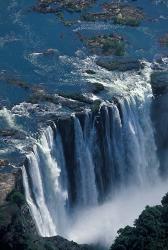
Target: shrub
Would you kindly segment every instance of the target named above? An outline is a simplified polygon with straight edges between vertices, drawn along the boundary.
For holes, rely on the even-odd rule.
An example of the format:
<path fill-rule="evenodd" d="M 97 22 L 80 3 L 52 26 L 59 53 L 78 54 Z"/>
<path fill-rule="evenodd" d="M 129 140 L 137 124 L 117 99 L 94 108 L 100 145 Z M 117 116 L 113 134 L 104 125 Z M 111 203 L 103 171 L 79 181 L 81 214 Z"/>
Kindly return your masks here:
<path fill-rule="evenodd" d="M 8 195 L 7 200 L 12 202 L 16 204 L 20 207 L 25 204 L 25 198 L 23 194 L 22 193 L 15 190 L 13 191 Z"/>
<path fill-rule="evenodd" d="M 135 222 L 133 227 L 127 226 L 123 229 L 118 230 L 118 236 L 115 241 L 113 245 L 111 246 L 111 250 L 164 250 L 168 249 L 168 197 L 168 193 L 163 197 L 162 201 L 162 205 L 159 205 L 152 207 L 147 206 L 136 221 Z"/>

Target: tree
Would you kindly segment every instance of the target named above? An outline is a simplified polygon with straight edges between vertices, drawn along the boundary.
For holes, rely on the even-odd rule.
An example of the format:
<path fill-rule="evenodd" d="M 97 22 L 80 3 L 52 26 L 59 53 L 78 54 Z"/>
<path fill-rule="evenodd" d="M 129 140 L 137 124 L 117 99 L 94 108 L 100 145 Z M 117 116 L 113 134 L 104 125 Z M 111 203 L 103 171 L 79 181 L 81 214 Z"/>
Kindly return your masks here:
<path fill-rule="evenodd" d="M 134 225 L 133 227 L 127 226 L 123 229 L 118 230 L 118 236 L 115 241 L 113 245 L 111 246 L 111 250 L 168 250 L 168 192 L 162 199 L 161 204 L 163 205 L 152 206 L 154 207 L 147 206 L 136 221 L 135 220 Z"/>

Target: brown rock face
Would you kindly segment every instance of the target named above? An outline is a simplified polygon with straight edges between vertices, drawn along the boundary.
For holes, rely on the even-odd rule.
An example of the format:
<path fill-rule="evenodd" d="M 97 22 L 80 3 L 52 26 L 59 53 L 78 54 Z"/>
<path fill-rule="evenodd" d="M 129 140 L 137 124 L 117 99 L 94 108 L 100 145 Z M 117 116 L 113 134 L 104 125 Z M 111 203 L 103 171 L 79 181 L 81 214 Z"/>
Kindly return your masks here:
<path fill-rule="evenodd" d="M 0 173 L 0 205 L 3 205 L 5 202 L 7 195 L 15 188 L 16 180 L 16 173 Z"/>
<path fill-rule="evenodd" d="M 8 165 L 8 161 L 6 160 L 4 160 L 0 159 L 0 167 L 3 166 Z"/>

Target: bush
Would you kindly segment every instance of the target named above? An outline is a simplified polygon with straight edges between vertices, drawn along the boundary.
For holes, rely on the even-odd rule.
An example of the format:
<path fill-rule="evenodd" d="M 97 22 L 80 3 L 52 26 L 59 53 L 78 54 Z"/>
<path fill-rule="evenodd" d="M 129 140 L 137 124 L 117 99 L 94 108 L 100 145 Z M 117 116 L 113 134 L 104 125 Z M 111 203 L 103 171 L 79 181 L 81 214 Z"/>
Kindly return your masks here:
<path fill-rule="evenodd" d="M 168 248 L 168 193 L 163 197 L 162 201 L 162 205 L 159 205 L 152 207 L 147 206 L 136 221 L 135 222 L 133 227 L 127 226 L 123 229 L 118 230 L 118 236 L 115 241 L 113 245 L 111 246 L 111 250 L 167 250 Z"/>
<path fill-rule="evenodd" d="M 7 200 L 12 202 L 16 204 L 20 207 L 25 204 L 25 198 L 23 194 L 22 193 L 15 190 L 13 191 L 8 195 Z"/>
<path fill-rule="evenodd" d="M 167 194 L 163 197 L 161 202 L 163 206 L 167 206 L 168 204 L 168 193 L 165 193 Z"/>
<path fill-rule="evenodd" d="M 124 46 L 124 42 L 123 41 L 115 40 L 111 40 L 109 39 L 108 41 L 108 39 L 104 41 L 103 48 L 103 52 L 105 53 L 111 50 L 111 49 L 114 50 L 114 54 L 120 56 L 124 54 L 124 50 L 125 50 Z"/>

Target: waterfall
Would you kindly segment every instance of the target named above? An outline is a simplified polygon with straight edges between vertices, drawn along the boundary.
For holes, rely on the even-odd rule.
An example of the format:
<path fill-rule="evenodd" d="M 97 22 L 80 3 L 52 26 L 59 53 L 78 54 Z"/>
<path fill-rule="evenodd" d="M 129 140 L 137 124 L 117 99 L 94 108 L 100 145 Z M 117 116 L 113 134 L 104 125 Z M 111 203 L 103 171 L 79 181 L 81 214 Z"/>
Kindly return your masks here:
<path fill-rule="evenodd" d="M 41 139 L 37 142 L 33 149 L 33 152 L 27 156 L 27 166 L 23 168 L 23 178 L 25 190 L 26 198 L 29 205 L 37 226 L 39 233 L 43 236 L 48 236 L 60 234 L 65 227 L 64 223 L 66 216 L 65 210 L 67 195 L 66 191 L 63 190 L 61 185 L 60 168 L 59 163 L 62 158 L 62 152 L 60 153 L 58 161 L 55 154 L 53 155 L 56 149 L 55 148 L 54 133 L 52 128 L 48 127 L 42 135 Z M 56 142 L 58 149 L 62 151 L 61 141 L 61 140 Z M 64 186 L 65 188 L 65 181 Z"/>
<path fill-rule="evenodd" d="M 77 197 L 79 204 L 84 205 L 90 204 L 95 205 L 97 204 L 97 190 L 96 186 L 95 179 L 94 165 L 91 153 L 87 140 L 89 138 L 85 138 L 80 123 L 80 121 L 74 116 L 74 121 L 75 141 L 75 155 L 76 163 L 78 167 L 76 173 L 77 188 L 78 192 L 77 193 L 78 197 Z"/>
<path fill-rule="evenodd" d="M 144 94 L 144 99 L 134 96 L 127 96 L 108 102 L 102 104 L 99 111 L 86 110 L 79 113 L 73 113 L 70 117 L 60 118 L 55 122 L 55 126 L 49 127 L 42 134 L 41 139 L 37 141 L 31 153 L 27 157 L 27 162 L 23 170 L 23 176 L 26 198 L 40 234 L 43 236 L 51 236 L 59 234 L 66 237 L 74 215 L 76 211 L 84 210 L 99 206 L 115 196 L 119 190 L 127 189 L 129 186 L 142 187 L 146 185 L 153 185 L 158 179 L 158 170 L 159 166 L 156 154 L 156 148 L 150 116 L 150 104 L 151 100 L 150 96 Z"/>

